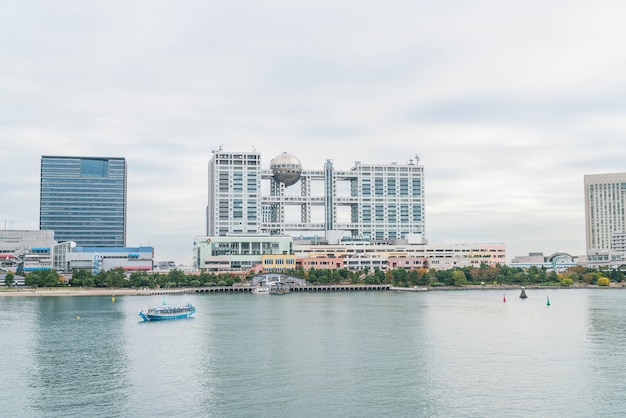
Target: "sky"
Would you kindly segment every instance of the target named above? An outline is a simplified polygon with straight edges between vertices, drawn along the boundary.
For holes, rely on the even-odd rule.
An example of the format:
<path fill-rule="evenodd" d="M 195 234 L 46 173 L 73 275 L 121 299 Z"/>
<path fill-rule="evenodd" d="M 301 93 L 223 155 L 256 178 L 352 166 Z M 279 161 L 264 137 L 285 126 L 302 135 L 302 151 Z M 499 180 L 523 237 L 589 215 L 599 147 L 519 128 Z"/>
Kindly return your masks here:
<path fill-rule="evenodd" d="M 214 150 L 261 152 L 263 169 L 282 151 L 297 155 L 305 169 L 321 169 L 328 158 L 340 170 L 350 169 L 355 161 L 381 164 L 404 163 L 418 155 L 425 172 L 426 237 L 431 244 L 464 243 L 505 243 L 508 259 L 531 252 L 585 254 L 583 175 L 626 171 L 626 24 L 626 3 L 618 1 L 545 0 L 509 1 L 336 0 L 196 1 L 130 0 L 100 2 L 6 0 L 0 18 L 0 225 L 4 229 L 39 229 L 39 179 L 41 155 L 126 157 L 128 169 L 128 246 L 152 245 L 157 259 L 191 265 L 193 238 L 206 234 L 207 166 Z"/>

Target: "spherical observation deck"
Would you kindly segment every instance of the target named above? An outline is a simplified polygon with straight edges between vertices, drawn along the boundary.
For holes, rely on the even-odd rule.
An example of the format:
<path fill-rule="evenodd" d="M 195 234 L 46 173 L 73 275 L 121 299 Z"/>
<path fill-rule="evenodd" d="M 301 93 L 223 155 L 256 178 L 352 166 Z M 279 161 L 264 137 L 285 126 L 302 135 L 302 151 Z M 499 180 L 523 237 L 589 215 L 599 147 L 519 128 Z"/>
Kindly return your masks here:
<path fill-rule="evenodd" d="M 270 167 L 273 172 L 275 180 L 282 183 L 286 186 L 291 186 L 299 181 L 302 170 L 302 165 L 299 159 L 295 156 L 286 152 L 284 152 L 271 160 Z"/>

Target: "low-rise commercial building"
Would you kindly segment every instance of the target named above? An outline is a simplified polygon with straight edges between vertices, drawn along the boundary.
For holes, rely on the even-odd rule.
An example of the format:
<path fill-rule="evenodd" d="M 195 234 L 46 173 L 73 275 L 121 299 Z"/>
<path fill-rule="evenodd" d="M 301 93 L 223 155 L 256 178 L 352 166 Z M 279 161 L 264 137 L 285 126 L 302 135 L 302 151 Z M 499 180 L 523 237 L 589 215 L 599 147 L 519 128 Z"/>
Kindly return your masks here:
<path fill-rule="evenodd" d="M 288 236 L 256 236 L 197 237 L 194 242 L 195 268 L 200 271 L 215 272 L 261 271 L 269 272 L 282 271 L 299 268 L 306 270 L 313 268 L 319 269 L 326 268 L 337 269 L 346 268 L 353 271 L 364 270 L 383 270 L 399 268 L 411 269 L 416 268 L 433 268 L 439 270 L 450 269 L 456 267 L 478 267 L 482 264 L 493 266 L 506 264 L 506 248 L 504 244 L 474 244 L 430 245 L 421 240 L 417 243 L 400 242 L 400 244 L 388 242 L 356 240 L 340 240 L 335 245 L 323 241 L 295 240 Z"/>
<path fill-rule="evenodd" d="M 95 273 L 106 270 L 121 268 L 127 271 L 140 270 L 153 270 L 154 247 L 77 247 L 75 242 L 67 241 L 59 243 L 55 240 L 53 231 L 25 230 L 1 230 L 0 235 L 0 271 L 7 272 L 15 272 L 21 268 L 24 272 L 53 269 L 62 273 L 70 273 L 76 269 L 86 269 Z"/>
<path fill-rule="evenodd" d="M 263 257 L 275 255 L 293 255 L 292 246 L 293 239 L 288 236 L 248 235 L 238 235 L 236 236 L 198 237 L 194 240 L 194 266 L 196 270 L 216 273 L 221 272 L 250 271 L 256 266 L 263 263 Z"/>
<path fill-rule="evenodd" d="M 542 252 L 532 252 L 525 256 L 517 256 L 512 259 L 509 265 L 512 267 L 528 268 L 533 267 L 549 269 L 556 271 L 562 271 L 570 267 L 576 266 L 579 258 L 563 252 L 557 252 L 545 257 Z"/>
<path fill-rule="evenodd" d="M 74 247 L 71 251 L 66 254 L 65 265 L 58 265 L 57 271 L 70 272 L 79 269 L 91 270 L 96 275 L 98 272 L 121 268 L 125 271 L 149 271 L 153 269 L 153 261 L 154 251 L 153 247 Z"/>

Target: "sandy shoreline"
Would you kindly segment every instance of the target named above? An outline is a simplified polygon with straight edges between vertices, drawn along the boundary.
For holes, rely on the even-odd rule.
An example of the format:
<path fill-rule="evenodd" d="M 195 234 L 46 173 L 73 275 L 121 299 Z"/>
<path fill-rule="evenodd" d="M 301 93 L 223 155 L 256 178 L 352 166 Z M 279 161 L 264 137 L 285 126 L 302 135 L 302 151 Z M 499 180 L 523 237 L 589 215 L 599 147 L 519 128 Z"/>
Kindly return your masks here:
<path fill-rule="evenodd" d="M 4 289 L 0 290 L 0 297 L 4 296 L 11 297 L 56 296 L 147 296 L 157 294 L 158 290 L 153 290 L 117 288 L 62 288 L 47 288 L 45 289 Z M 170 293 L 179 293 L 177 292 L 171 291 Z"/>

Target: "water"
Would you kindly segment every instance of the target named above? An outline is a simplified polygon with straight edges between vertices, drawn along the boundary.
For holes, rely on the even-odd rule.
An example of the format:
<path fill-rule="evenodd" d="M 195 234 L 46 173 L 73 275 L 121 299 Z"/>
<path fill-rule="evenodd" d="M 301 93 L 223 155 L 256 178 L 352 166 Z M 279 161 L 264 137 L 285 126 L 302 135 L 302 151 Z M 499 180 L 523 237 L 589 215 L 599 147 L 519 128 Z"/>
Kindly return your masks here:
<path fill-rule="evenodd" d="M 626 416 L 626 308 L 626 292 L 619 290 L 528 290 L 529 299 L 519 300 L 517 291 L 508 291 L 506 304 L 501 291 L 487 290 L 413 293 L 378 292 L 257 296 L 249 294 L 212 294 L 168 296 L 168 303 L 194 303 L 199 311 L 193 319 L 158 322 L 141 322 L 136 309 L 161 302 L 160 297 L 80 297 L 0 297 L 0 350 L 2 362 L 1 416 L 17 417 L 136 417 L 158 416 L 181 417 L 486 417 L 561 417 Z M 545 306 L 548 295 L 552 306 Z"/>

